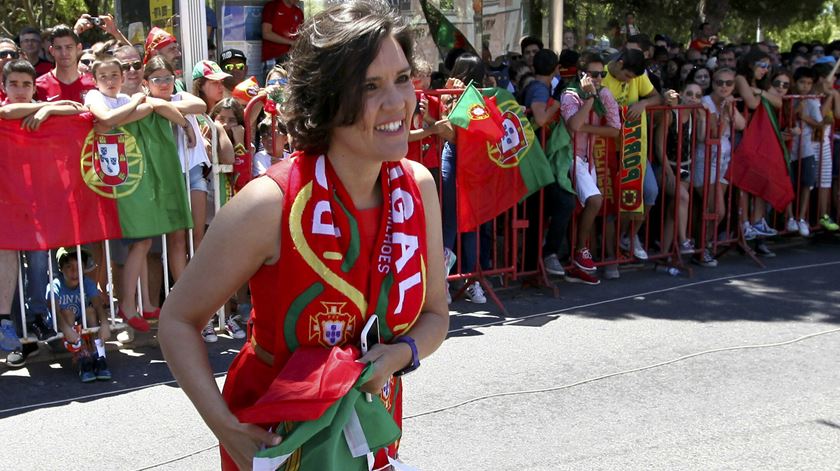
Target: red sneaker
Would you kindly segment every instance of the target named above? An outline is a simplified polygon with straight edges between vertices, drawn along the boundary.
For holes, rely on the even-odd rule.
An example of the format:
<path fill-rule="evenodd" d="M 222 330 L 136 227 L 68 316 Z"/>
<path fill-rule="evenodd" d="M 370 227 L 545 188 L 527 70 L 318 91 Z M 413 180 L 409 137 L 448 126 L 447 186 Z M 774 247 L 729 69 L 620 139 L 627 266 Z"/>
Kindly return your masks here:
<path fill-rule="evenodd" d="M 596 271 L 596 267 L 593 260 L 591 253 L 588 248 L 585 247 L 576 252 L 574 259 L 574 265 L 584 271 L 588 272 L 592 272 Z"/>
<path fill-rule="evenodd" d="M 582 270 L 575 266 L 566 272 L 565 277 L 565 281 L 572 283 L 581 283 L 591 285 L 596 285 L 600 284 L 600 280 L 597 276 L 586 271 Z"/>
<path fill-rule="evenodd" d="M 143 318 L 146 319 L 150 320 L 155 319 L 159 319 L 160 313 L 160 308 L 157 308 L 152 311 L 144 311 L 142 315 Z"/>
<path fill-rule="evenodd" d="M 140 316 L 139 315 L 135 315 L 129 318 L 125 314 L 119 306 L 118 311 L 118 316 L 127 322 L 129 326 L 140 332 L 147 332 L 150 330 L 150 326 L 147 321 Z"/>

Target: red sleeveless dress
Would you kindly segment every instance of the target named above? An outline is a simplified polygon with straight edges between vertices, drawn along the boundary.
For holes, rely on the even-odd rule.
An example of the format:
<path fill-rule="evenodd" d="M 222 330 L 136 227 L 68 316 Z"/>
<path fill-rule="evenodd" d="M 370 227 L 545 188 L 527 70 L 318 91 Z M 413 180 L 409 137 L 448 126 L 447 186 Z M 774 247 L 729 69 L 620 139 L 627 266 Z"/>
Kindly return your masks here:
<path fill-rule="evenodd" d="M 274 265 L 263 265 L 249 280 L 253 307 L 248 330 L 248 340 L 230 367 L 223 391 L 223 397 L 233 413 L 253 405 L 264 393 L 298 346 L 323 347 L 358 345 L 361 331 L 369 314 L 375 313 L 379 316 L 382 341 L 388 344 L 394 337 L 407 333 L 419 317 L 425 296 L 426 271 L 425 220 L 420 193 L 407 162 L 384 163 L 380 180 L 396 174 L 404 175 L 397 190 L 412 195 L 411 211 L 396 207 L 406 202 L 383 194 L 383 207 L 357 211 L 339 183 L 330 192 L 335 199 L 331 204 L 338 209 L 325 215 L 323 201 L 313 202 L 319 194 L 313 190 L 326 174 L 328 179 L 337 181 L 328 164 L 320 161 L 314 176 L 310 172 L 313 160 L 326 158 L 297 154 L 292 158 L 274 165 L 265 173 L 283 190 L 280 257 Z M 380 397 L 400 428 L 402 416 L 402 385 L 399 378 L 393 377 Z M 389 456 L 396 457 L 399 440 L 377 454 L 375 467 L 387 465 Z M 412 231 L 421 242 L 414 252 L 396 242 Z M 414 219 L 411 224 L 403 224 L 400 233 L 392 232 L 393 218 L 402 218 L 406 220 Z M 223 470 L 238 469 L 221 447 Z M 334 238 L 339 243 L 319 241 L 318 236 Z M 378 278 L 370 274 L 383 271 L 390 272 Z M 278 424 L 262 424 L 267 428 Z"/>

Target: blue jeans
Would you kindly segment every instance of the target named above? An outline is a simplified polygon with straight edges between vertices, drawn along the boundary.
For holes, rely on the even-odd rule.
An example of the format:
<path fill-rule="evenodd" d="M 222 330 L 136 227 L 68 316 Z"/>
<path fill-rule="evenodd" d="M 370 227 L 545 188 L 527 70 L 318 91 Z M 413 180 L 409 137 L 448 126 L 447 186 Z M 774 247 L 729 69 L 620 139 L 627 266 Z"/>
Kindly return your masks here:
<path fill-rule="evenodd" d="M 443 246 L 455 252 L 456 251 L 457 223 L 456 179 L 456 147 L 447 141 L 443 147 L 441 164 L 442 218 Z M 461 258 L 455 269 L 460 266 L 460 272 L 470 272 L 475 269 L 476 261 L 476 241 L 475 232 L 461 233 Z"/>

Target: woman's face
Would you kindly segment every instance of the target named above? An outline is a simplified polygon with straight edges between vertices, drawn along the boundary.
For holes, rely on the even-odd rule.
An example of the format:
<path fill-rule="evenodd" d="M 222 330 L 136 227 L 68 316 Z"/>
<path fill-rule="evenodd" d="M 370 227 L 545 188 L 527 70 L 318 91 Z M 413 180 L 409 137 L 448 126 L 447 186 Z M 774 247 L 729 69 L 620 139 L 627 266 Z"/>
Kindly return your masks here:
<path fill-rule="evenodd" d="M 694 83 L 700 86 L 700 88 L 704 90 L 708 88 L 711 80 L 710 72 L 706 69 L 698 69 L 694 76 Z"/>
<path fill-rule="evenodd" d="M 768 72 L 770 64 L 770 59 L 765 57 L 761 59 L 753 64 L 753 70 L 754 76 L 756 81 L 763 79 Z"/>
<path fill-rule="evenodd" d="M 681 95 L 682 103 L 686 105 L 694 105 L 699 104 L 703 95 L 703 91 L 699 85 L 695 83 L 686 85 Z"/>
<path fill-rule="evenodd" d="M 691 63 L 687 63 L 682 66 L 680 70 L 680 78 L 682 81 L 686 80 L 686 79 L 688 75 L 695 66 Z"/>
<path fill-rule="evenodd" d="M 77 69 L 80 74 L 85 74 L 90 73 L 91 67 L 95 60 L 95 56 L 91 53 L 84 53 L 80 58 L 79 63 Z"/>
<path fill-rule="evenodd" d="M 222 109 L 215 118 L 215 121 L 220 124 L 226 129 L 230 129 L 234 127 L 241 123 L 239 123 L 235 114 L 232 109 Z"/>
<path fill-rule="evenodd" d="M 364 87 L 363 109 L 355 124 L 337 127 L 333 130 L 329 150 L 331 154 L 340 154 L 377 161 L 398 161 L 406 155 L 408 148 L 408 128 L 416 103 L 414 89 L 410 76 L 411 68 L 399 44 L 394 37 L 390 36 L 382 41 L 376 56 L 367 69 Z"/>
<path fill-rule="evenodd" d="M 224 86 L 222 80 L 206 80 L 204 84 L 202 85 L 201 90 L 205 97 L 205 101 L 209 104 L 216 104 L 224 98 Z"/>
<path fill-rule="evenodd" d="M 169 101 L 171 99 L 175 78 L 173 74 L 164 68 L 154 71 L 148 78 L 146 84 L 152 97 L 162 99 Z"/>
<path fill-rule="evenodd" d="M 720 98 L 724 98 L 732 95 L 734 88 L 734 80 L 735 76 L 734 73 L 728 72 L 724 72 L 717 75 L 717 76 L 713 81 L 713 94 Z"/>
<path fill-rule="evenodd" d="M 778 95 L 783 96 L 787 94 L 790 88 L 791 82 L 791 78 L 785 74 L 780 74 L 774 78 L 771 84 L 773 89 Z"/>

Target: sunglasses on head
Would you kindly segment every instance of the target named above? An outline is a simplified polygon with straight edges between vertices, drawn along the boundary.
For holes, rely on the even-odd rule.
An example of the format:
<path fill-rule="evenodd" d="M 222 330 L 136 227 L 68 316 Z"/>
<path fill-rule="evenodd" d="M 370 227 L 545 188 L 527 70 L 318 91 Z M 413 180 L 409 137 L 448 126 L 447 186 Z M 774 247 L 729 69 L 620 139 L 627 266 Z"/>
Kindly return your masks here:
<path fill-rule="evenodd" d="M 714 84 L 718 86 L 725 86 L 729 87 L 734 85 L 734 80 L 716 80 L 715 79 Z"/>
<path fill-rule="evenodd" d="M 605 70 L 603 71 L 587 71 L 586 74 L 587 74 L 594 78 L 606 78 L 608 72 Z"/>
<path fill-rule="evenodd" d="M 130 71 L 128 70 L 133 69 L 136 71 L 140 71 L 143 67 L 143 65 L 141 61 L 133 61 L 135 62 L 131 62 L 121 63 L 121 69 L 124 71 Z"/>
<path fill-rule="evenodd" d="M 4 58 L 2 59 L 8 58 L 15 59 L 19 58 L 19 53 L 16 51 L 10 50 L 6 50 L 4 51 L 0 51 L 0 58 Z"/>
<path fill-rule="evenodd" d="M 757 62 L 756 61 L 755 66 L 760 68 L 765 69 L 769 68 L 769 65 L 771 65 L 767 62 Z"/>
<path fill-rule="evenodd" d="M 774 87 L 785 89 L 788 89 L 790 85 L 790 82 L 783 82 L 779 80 L 775 80 L 771 82 Z"/>
<path fill-rule="evenodd" d="M 246 64 L 242 63 L 236 63 L 234 64 L 224 64 L 223 68 L 228 71 L 238 70 L 240 71 L 245 69 Z"/>
<path fill-rule="evenodd" d="M 89 66 L 94 62 L 94 59 L 80 59 L 79 62 L 84 65 Z M 122 66 L 121 67 L 122 69 Z"/>

